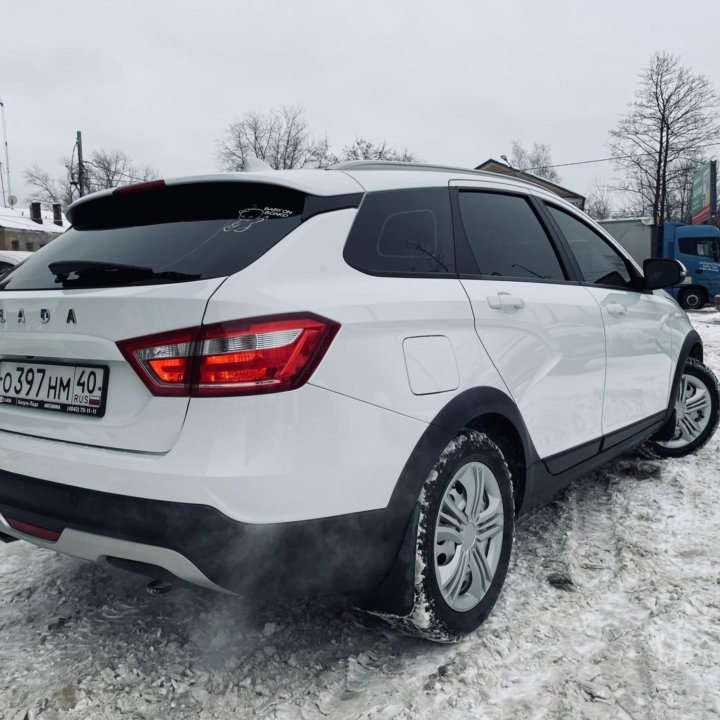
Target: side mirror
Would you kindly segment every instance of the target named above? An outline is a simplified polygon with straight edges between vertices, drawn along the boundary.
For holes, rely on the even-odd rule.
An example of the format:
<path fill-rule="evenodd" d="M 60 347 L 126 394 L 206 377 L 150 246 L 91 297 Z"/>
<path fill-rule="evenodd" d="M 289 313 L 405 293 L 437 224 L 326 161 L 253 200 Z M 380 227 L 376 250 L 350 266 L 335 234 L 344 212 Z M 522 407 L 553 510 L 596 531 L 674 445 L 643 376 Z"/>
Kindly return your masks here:
<path fill-rule="evenodd" d="M 646 259 L 643 264 L 644 284 L 644 289 L 657 289 L 677 286 L 681 284 L 687 276 L 687 271 L 684 265 L 679 261 L 672 259 L 665 259 L 654 258 Z"/>

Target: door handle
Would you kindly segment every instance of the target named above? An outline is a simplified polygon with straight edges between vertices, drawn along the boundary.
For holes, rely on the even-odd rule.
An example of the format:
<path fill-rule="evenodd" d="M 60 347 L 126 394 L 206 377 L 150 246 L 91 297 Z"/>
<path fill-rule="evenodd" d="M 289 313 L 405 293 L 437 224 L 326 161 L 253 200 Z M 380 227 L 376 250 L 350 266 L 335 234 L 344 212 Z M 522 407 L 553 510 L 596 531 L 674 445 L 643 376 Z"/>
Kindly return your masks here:
<path fill-rule="evenodd" d="M 626 313 L 626 308 L 624 305 L 617 303 L 610 303 L 605 306 L 608 313 L 616 317 L 623 317 Z"/>
<path fill-rule="evenodd" d="M 505 292 L 500 292 L 495 295 L 487 296 L 487 301 L 490 307 L 494 309 L 507 309 L 505 308 L 521 309 L 525 307 L 525 303 L 522 298 Z"/>

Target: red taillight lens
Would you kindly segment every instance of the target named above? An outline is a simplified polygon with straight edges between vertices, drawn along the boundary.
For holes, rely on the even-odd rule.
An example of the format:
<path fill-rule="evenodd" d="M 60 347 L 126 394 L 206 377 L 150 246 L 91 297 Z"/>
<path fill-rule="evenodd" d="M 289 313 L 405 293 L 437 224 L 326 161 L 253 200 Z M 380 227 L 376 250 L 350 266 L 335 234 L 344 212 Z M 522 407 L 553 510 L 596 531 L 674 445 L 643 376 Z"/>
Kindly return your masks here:
<path fill-rule="evenodd" d="M 193 395 L 254 393 L 290 389 L 300 386 L 306 381 L 321 359 L 339 327 L 336 323 L 307 314 L 210 325 L 202 329 L 192 390 Z"/>
<path fill-rule="evenodd" d="M 187 395 L 189 391 L 190 375 L 189 370 L 199 328 L 189 328 L 176 331 L 122 341 L 117 343 L 120 350 L 126 359 L 135 370 L 152 393 L 156 395 Z"/>
<path fill-rule="evenodd" d="M 305 383 L 321 360 L 340 326 L 336 323 L 308 313 L 295 314 L 228 322 L 119 342 L 118 347 L 155 395 L 191 395 L 195 396 L 253 394 L 293 389 Z"/>

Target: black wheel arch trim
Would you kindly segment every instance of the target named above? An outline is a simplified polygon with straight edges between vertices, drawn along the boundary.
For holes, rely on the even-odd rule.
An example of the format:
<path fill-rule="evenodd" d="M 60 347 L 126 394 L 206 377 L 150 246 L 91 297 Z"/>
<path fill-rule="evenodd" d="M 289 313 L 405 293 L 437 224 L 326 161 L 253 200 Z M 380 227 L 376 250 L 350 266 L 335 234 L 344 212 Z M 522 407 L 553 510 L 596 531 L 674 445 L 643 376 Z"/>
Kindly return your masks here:
<path fill-rule="evenodd" d="M 435 417 L 418 441 L 402 471 L 388 505 L 389 515 L 388 520 L 393 521 L 402 528 L 402 534 L 391 569 L 381 584 L 373 589 L 363 598 L 362 605 L 368 610 L 402 616 L 410 612 L 414 603 L 413 597 L 416 535 L 415 531 L 419 510 L 418 500 L 427 475 L 446 446 L 464 429 L 483 416 L 499 416 L 513 425 L 523 446 L 525 469 L 540 461 L 520 412 L 512 399 L 505 393 L 498 389 L 490 387 L 477 387 L 466 390 L 452 398 Z"/>
<path fill-rule="evenodd" d="M 428 472 L 447 445 L 462 429 L 470 426 L 473 421 L 483 416 L 500 416 L 513 425 L 523 446 L 526 467 L 539 459 L 521 414 L 514 402 L 507 394 L 498 389 L 490 387 L 477 387 L 466 390 L 452 398 L 435 417 L 416 444 L 400 475 L 388 507 L 402 507 L 401 515 L 409 516 L 414 508 Z"/>
<path fill-rule="evenodd" d="M 691 357 L 703 363 L 704 352 L 702 340 L 697 331 L 693 329 L 689 332 L 684 341 L 679 354 L 671 387 L 670 396 L 670 400 L 667 412 L 668 419 L 674 409 L 674 401 L 685 364 L 688 358 Z"/>

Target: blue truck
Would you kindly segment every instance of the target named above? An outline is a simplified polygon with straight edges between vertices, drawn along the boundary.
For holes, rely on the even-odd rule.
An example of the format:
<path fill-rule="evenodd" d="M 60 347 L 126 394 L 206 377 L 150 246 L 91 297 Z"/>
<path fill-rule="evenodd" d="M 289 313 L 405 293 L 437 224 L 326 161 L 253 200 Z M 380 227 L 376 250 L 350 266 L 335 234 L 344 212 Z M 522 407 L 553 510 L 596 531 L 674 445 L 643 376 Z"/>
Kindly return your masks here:
<path fill-rule="evenodd" d="M 654 226 L 648 218 L 634 218 L 632 219 L 602 220 L 599 224 L 617 240 L 641 266 L 645 258 L 658 257 L 677 259 L 687 268 L 688 275 L 683 284 L 669 290 L 684 309 L 697 309 L 713 301 L 715 295 L 720 293 L 720 229 L 712 225 L 693 225 L 674 222 L 667 222 L 660 226 Z"/>

